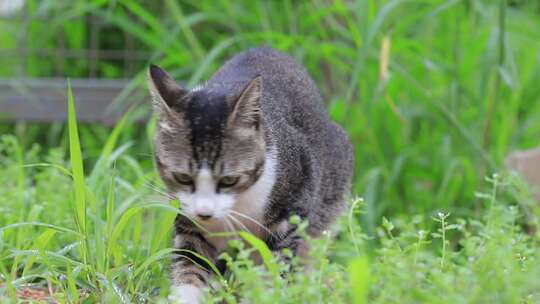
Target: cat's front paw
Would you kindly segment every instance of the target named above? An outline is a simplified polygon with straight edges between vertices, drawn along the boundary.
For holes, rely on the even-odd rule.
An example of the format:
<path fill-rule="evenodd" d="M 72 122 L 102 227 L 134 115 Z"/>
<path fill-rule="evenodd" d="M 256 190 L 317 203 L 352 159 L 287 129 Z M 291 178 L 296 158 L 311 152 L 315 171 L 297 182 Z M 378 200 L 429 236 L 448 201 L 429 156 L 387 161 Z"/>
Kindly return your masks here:
<path fill-rule="evenodd" d="M 201 288 L 193 285 L 180 285 L 171 287 L 171 292 L 168 298 L 169 302 L 173 304 L 196 304 L 200 303 L 202 292 Z"/>

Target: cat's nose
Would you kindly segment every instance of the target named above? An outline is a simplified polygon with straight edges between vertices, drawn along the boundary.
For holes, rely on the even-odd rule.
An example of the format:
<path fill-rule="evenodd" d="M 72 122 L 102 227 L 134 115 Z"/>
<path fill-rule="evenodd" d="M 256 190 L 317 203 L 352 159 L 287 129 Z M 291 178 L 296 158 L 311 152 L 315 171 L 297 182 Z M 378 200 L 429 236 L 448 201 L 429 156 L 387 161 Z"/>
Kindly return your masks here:
<path fill-rule="evenodd" d="M 202 220 L 208 220 L 212 218 L 213 216 L 212 214 L 200 213 L 201 214 L 197 214 L 197 217 L 201 219 Z"/>

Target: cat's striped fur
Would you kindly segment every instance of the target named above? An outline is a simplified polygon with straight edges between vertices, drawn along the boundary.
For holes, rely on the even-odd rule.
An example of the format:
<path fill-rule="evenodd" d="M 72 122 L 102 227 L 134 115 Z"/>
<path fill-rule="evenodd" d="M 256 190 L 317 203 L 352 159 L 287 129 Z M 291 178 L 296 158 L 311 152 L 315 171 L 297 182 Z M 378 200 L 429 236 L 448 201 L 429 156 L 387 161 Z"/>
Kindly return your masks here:
<path fill-rule="evenodd" d="M 265 47 L 246 51 L 232 58 L 203 86 L 191 91 L 182 89 L 159 67 L 151 66 L 149 70 L 150 86 L 159 120 L 155 140 L 155 158 L 158 170 L 170 193 L 180 199 L 184 215 L 179 215 L 175 223 L 174 246 L 179 249 L 173 260 L 172 283 L 177 297 L 184 297 L 184 302 L 197 301 L 202 287 L 207 286 L 211 271 L 204 262 L 189 252 L 196 252 L 219 264 L 217 257 L 226 247 L 227 238 L 213 236 L 211 233 L 232 230 L 248 230 L 265 241 L 271 249 L 277 252 L 287 247 L 297 254 L 305 253 L 307 247 L 287 220 L 294 214 L 309 222 L 307 233 L 316 237 L 332 223 L 344 206 L 344 200 L 349 191 L 353 168 L 353 151 L 349 140 L 343 129 L 330 120 L 318 89 L 303 67 L 288 56 L 272 49 Z"/>

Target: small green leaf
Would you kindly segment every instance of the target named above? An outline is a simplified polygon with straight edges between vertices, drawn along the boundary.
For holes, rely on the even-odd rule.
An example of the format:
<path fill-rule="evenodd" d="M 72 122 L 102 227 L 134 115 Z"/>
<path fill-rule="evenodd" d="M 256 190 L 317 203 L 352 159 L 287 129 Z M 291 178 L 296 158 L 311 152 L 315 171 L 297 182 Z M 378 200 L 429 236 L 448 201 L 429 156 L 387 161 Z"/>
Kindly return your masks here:
<path fill-rule="evenodd" d="M 384 217 L 382 219 L 382 226 L 389 232 L 390 232 L 395 228 L 393 224 L 389 220 Z"/>
<path fill-rule="evenodd" d="M 266 244 L 261 240 L 252 234 L 242 231 L 238 233 L 243 239 L 258 251 L 261 256 L 264 263 L 270 273 L 274 276 L 278 276 L 279 272 L 278 265 L 274 262 L 272 253 Z"/>

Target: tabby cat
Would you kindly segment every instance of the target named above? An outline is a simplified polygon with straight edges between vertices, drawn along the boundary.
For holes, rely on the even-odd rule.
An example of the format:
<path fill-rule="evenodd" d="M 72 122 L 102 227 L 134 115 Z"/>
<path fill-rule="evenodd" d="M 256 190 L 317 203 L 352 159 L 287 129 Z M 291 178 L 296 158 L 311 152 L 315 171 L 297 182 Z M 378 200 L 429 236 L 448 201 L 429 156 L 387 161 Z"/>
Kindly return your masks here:
<path fill-rule="evenodd" d="M 241 52 L 224 64 L 204 85 L 188 90 L 180 86 L 162 69 L 155 65 L 149 67 L 149 84 L 158 121 L 155 139 L 155 163 L 161 177 L 171 195 L 180 199 L 182 212 L 175 220 L 174 246 L 180 251 L 173 257 L 171 299 L 178 303 L 199 303 L 203 287 L 207 287 L 211 273 L 205 262 L 191 252 L 195 252 L 214 262 L 226 247 L 229 237 L 212 235 L 216 232 L 247 230 L 261 239 L 277 254 L 286 247 L 299 256 L 306 256 L 307 247 L 302 237 L 297 234 L 296 226 L 289 224 L 290 217 L 296 215 L 309 223 L 306 233 L 315 238 L 331 224 L 344 208 L 345 199 L 349 192 L 353 169 L 353 151 L 349 138 L 341 127 L 330 120 L 318 88 L 303 67 L 287 55 L 267 47 L 262 47 Z"/>

